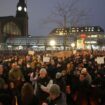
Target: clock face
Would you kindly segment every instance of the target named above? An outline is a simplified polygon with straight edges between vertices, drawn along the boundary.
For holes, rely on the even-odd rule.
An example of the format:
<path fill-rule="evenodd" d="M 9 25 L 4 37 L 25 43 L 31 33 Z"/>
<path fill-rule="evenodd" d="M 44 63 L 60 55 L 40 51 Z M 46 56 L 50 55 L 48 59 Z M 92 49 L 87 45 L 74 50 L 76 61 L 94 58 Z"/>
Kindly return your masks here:
<path fill-rule="evenodd" d="M 25 6 L 24 9 L 25 13 L 27 10 Z"/>
<path fill-rule="evenodd" d="M 22 9 L 22 7 L 20 5 L 18 8 L 18 11 L 21 11 Z"/>

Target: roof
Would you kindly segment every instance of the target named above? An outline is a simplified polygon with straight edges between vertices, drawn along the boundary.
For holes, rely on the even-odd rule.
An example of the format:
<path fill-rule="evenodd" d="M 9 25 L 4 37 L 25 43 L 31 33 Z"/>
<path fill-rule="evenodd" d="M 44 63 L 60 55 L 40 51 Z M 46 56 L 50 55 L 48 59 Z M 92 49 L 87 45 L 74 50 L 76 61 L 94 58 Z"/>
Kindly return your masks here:
<path fill-rule="evenodd" d="M 2 16 L 4 17 L 0 17 L 0 19 L 10 19 L 15 17 L 13 16 Z"/>

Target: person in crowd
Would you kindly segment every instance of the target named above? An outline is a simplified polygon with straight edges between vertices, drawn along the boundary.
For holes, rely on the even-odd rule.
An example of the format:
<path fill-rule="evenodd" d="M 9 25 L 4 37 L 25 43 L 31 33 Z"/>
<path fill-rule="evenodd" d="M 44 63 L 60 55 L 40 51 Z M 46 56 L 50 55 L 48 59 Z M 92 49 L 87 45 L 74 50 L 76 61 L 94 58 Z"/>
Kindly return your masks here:
<path fill-rule="evenodd" d="M 92 78 L 90 74 L 88 72 L 87 68 L 83 68 L 81 71 L 82 72 L 80 73 L 84 75 L 86 80 L 87 80 L 90 85 L 92 81 Z"/>
<path fill-rule="evenodd" d="M 10 81 L 14 81 L 15 84 L 17 88 L 21 88 L 22 82 L 24 81 L 24 77 L 19 67 L 16 62 L 12 64 L 12 67 L 10 71 L 9 72 L 9 79 Z"/>
<path fill-rule="evenodd" d="M 104 105 L 102 104 L 105 103 L 104 96 L 105 98 L 105 77 L 102 75 L 104 74 L 102 74 L 99 72 L 98 72 L 95 79 L 93 80 L 91 85 L 92 89 L 92 94 L 94 98 L 94 100 L 96 100 L 98 104 Z"/>
<path fill-rule="evenodd" d="M 13 105 L 15 105 L 16 102 L 15 101 L 16 92 L 17 92 L 15 88 L 15 86 L 14 82 L 10 81 L 8 84 L 8 90 L 11 97 L 10 97 L 12 101 L 13 99 L 12 104 Z"/>
<path fill-rule="evenodd" d="M 21 91 L 18 91 L 14 82 L 13 81 L 9 81 L 8 86 L 8 90 L 10 97 L 12 101 L 12 105 L 16 105 L 16 103 L 19 105 L 21 105 L 20 92 Z"/>
<path fill-rule="evenodd" d="M 78 80 L 77 76 L 74 76 L 74 63 L 72 62 L 68 63 L 67 62 L 66 73 L 66 100 L 68 105 L 74 105 L 74 100 L 76 99 L 72 99 L 75 97 L 77 85 Z"/>
<path fill-rule="evenodd" d="M 57 71 L 58 73 L 56 63 L 54 59 L 53 58 L 49 64 L 48 63 L 47 72 L 48 70 L 48 74 L 54 81 Z"/>
<path fill-rule="evenodd" d="M 62 73 L 61 72 L 57 72 L 56 75 L 56 77 L 54 83 L 58 84 L 60 87 L 61 91 L 65 93 L 66 85 L 66 79 L 64 79 Z"/>
<path fill-rule="evenodd" d="M 66 93 L 65 91 L 66 95 L 66 99 L 67 105 L 75 105 L 75 100 L 73 98 L 73 92 L 69 84 L 68 86 L 67 84 L 66 89 Z"/>
<path fill-rule="evenodd" d="M 31 67 L 31 63 L 26 63 L 26 65 L 24 71 L 24 75 L 25 81 L 30 82 L 30 74 L 32 73 L 33 69 Z"/>
<path fill-rule="evenodd" d="M 7 80 L 8 78 L 4 72 L 4 68 L 2 64 L 0 64 L 0 78 L 3 78 L 5 81 L 9 81 Z"/>
<path fill-rule="evenodd" d="M 79 77 L 78 88 L 78 92 L 77 96 L 76 105 L 86 105 L 84 104 L 88 105 L 91 105 L 90 100 L 90 82 L 91 84 L 90 76 L 89 78 L 87 72 L 85 68 L 83 68 Z"/>
<path fill-rule="evenodd" d="M 0 78 L 0 103 L 4 105 L 12 105 L 12 101 L 9 94 L 6 92 L 5 87 L 5 82 L 3 78 Z"/>
<path fill-rule="evenodd" d="M 54 84 L 50 87 L 49 92 L 49 98 L 48 96 L 47 101 L 42 103 L 42 105 L 67 105 L 66 102 L 66 97 L 65 96 L 60 89 L 59 85 L 55 84 Z"/>
<path fill-rule="evenodd" d="M 22 86 L 21 93 L 21 105 L 39 105 L 39 102 L 37 98 L 34 94 L 34 90 L 32 84 L 31 84 L 27 82 L 23 84 L 25 85 Z"/>
<path fill-rule="evenodd" d="M 62 62 L 58 62 L 56 66 L 57 72 L 61 72 L 62 71 L 64 67 L 63 68 L 64 64 Z"/>
<path fill-rule="evenodd" d="M 36 84 L 38 86 L 34 86 L 37 88 L 33 91 L 36 91 L 36 95 L 38 98 L 39 100 L 40 98 L 40 105 L 41 105 L 43 101 L 45 101 L 49 94 L 48 95 L 48 91 L 50 87 L 53 83 L 53 81 L 49 78 L 47 74 L 47 70 L 45 68 L 41 68 L 39 72 L 39 74 Z"/>

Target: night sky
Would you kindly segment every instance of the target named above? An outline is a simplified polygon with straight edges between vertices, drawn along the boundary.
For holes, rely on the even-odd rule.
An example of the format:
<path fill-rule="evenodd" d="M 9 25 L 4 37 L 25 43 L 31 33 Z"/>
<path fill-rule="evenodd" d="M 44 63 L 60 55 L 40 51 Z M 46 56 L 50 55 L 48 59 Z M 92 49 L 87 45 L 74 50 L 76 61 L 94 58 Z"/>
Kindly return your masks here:
<path fill-rule="evenodd" d="M 33 36 L 35 36 L 48 35 L 54 27 L 57 27 L 57 25 L 53 23 L 44 24 L 44 22 L 48 17 L 51 13 L 51 12 L 54 8 L 58 0 L 27 0 L 27 8 L 29 19 L 29 34 Z M 89 22 L 85 25 L 89 24 L 88 25 L 96 26 L 94 25 L 99 26 L 101 26 L 105 31 L 105 0 L 80 0 L 80 2 L 78 8 L 80 8 L 88 10 L 88 18 L 89 16 L 88 21 Z M 18 0 L 0 0 L 0 16 L 15 16 L 16 12 L 16 7 Z M 59 0 L 61 1 L 63 0 Z"/>

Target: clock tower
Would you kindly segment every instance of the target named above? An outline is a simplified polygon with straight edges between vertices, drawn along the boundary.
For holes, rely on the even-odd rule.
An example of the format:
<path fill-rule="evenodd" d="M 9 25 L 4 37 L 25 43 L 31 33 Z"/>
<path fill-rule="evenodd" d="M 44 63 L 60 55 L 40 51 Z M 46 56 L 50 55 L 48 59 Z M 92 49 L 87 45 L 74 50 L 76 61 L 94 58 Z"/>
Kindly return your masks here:
<path fill-rule="evenodd" d="M 16 17 L 27 17 L 28 19 L 27 6 L 25 0 L 19 0 L 18 4 L 17 5 Z"/>
<path fill-rule="evenodd" d="M 27 8 L 26 1 L 24 0 L 19 0 L 19 2 L 17 4 L 16 16 L 18 23 L 18 25 L 22 33 L 22 36 L 27 35 L 28 35 L 28 17 Z"/>

